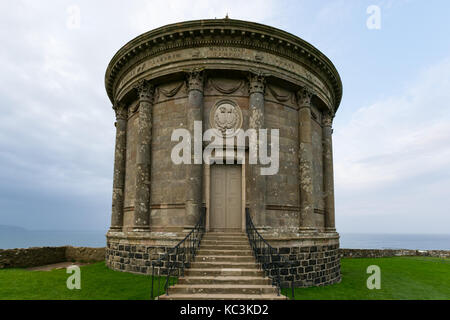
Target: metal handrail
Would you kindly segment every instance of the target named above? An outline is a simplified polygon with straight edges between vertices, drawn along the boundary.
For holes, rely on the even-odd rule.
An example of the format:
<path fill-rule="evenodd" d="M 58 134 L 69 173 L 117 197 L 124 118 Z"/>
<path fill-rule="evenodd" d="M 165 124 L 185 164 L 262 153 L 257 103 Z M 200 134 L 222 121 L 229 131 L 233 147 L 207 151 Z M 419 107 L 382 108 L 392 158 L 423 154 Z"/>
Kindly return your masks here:
<path fill-rule="evenodd" d="M 168 290 L 171 284 L 170 279 L 173 270 L 177 270 L 176 275 L 184 276 L 184 269 L 190 266 L 190 264 L 193 260 L 196 254 L 205 231 L 206 208 L 203 207 L 197 223 L 191 231 L 186 236 L 186 237 L 173 247 L 168 249 L 166 253 L 161 256 L 158 260 L 152 262 L 151 300 L 154 298 L 154 288 L 155 267 L 158 267 L 158 293 L 159 293 L 161 273 L 161 270 L 165 264 L 165 269 L 167 269 L 166 282 L 164 286 L 165 294 L 169 295 Z M 175 280 L 172 278 L 172 286 Z"/>
<path fill-rule="evenodd" d="M 260 234 L 255 227 L 251 218 L 249 208 L 246 208 L 246 231 L 251 247 L 256 259 L 264 273 L 267 276 L 272 280 L 272 285 L 277 286 L 277 293 L 279 297 L 282 288 L 281 285 L 281 268 L 294 265 L 294 262 L 287 259 L 279 254 L 276 249 L 271 246 Z M 293 280 L 291 281 L 292 299 L 295 297 L 294 284 L 295 275 L 293 275 Z"/>

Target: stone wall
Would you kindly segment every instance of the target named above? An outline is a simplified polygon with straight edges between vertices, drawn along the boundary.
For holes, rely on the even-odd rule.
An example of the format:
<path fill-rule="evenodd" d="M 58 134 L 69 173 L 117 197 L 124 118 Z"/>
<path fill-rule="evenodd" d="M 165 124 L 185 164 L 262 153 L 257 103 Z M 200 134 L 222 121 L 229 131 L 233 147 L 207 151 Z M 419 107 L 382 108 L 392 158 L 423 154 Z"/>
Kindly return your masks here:
<path fill-rule="evenodd" d="M 67 261 L 91 262 L 98 261 L 104 261 L 106 249 L 103 247 L 98 248 L 84 247 L 80 247 L 66 246 L 65 256 Z"/>
<path fill-rule="evenodd" d="M 383 257 L 406 256 L 424 256 L 431 257 L 450 258 L 450 250 L 420 250 L 398 249 L 348 249 L 343 248 L 339 249 L 340 258 L 378 258 Z"/>
<path fill-rule="evenodd" d="M 279 129 L 279 170 L 277 174 L 266 176 L 266 227 L 275 228 L 281 233 L 292 232 L 297 232 L 299 218 L 298 213 L 299 209 L 298 156 L 298 118 L 297 111 L 292 104 L 290 105 L 288 100 L 285 105 L 272 98 L 273 100 L 265 101 L 265 124 L 267 129 Z M 276 90 L 288 97 L 288 93 L 277 87 L 266 91 L 271 93 Z"/>
<path fill-rule="evenodd" d="M 157 95 L 153 109 L 152 147 L 151 154 L 151 206 L 150 225 L 153 230 L 162 230 L 167 231 L 183 229 L 185 220 L 186 176 L 186 165 L 175 165 L 171 160 L 171 153 L 174 146 L 178 144 L 178 141 L 171 141 L 171 136 L 174 129 L 182 128 L 187 129 L 187 123 L 186 111 L 187 97 L 184 82 L 180 83 L 176 82 L 162 85 L 157 90 Z M 169 94 L 172 90 L 179 88 L 175 95 Z"/>
<path fill-rule="evenodd" d="M 117 242 L 109 242 L 106 251 L 106 265 L 110 268 L 117 271 L 123 271 L 132 273 L 147 274 L 152 274 L 152 261 L 156 261 L 172 247 L 160 246 L 153 246 L 138 244 L 121 244 Z M 161 270 L 157 267 L 155 267 L 155 274 L 167 274 L 167 264 L 165 261 L 161 266 Z M 181 261 L 183 250 L 181 248 L 177 255 L 176 253 L 170 255 L 170 261 Z"/>
<path fill-rule="evenodd" d="M 70 246 L 54 247 L 37 247 L 22 249 L 0 249 L 0 268 L 14 268 L 31 267 L 67 261 L 76 261 L 85 262 L 102 261 L 106 258 L 108 266 L 114 269 L 142 273 L 150 273 L 150 261 L 157 259 L 166 252 L 167 247 L 161 246 L 129 245 L 120 245 L 116 243 L 107 248 L 74 247 Z M 285 247 L 278 248 L 279 253 L 286 258 L 299 262 L 293 268 L 297 269 L 298 274 L 306 274 L 295 280 L 305 280 L 319 283 L 333 280 L 333 272 L 336 272 L 340 258 L 374 258 L 404 256 L 416 256 L 450 258 L 450 250 L 419 250 L 397 249 L 349 249 L 343 248 L 337 249 L 337 245 L 327 246 L 318 245 L 307 247 Z M 295 270 L 283 270 L 286 281 L 291 281 Z M 131 263 L 129 268 L 124 265 L 126 261 Z"/>
<path fill-rule="evenodd" d="M 59 247 L 37 247 L 13 249 L 0 249 L 0 269 L 5 268 L 19 268 L 32 267 L 68 261 L 93 262 L 94 261 L 103 261 L 105 257 L 105 248 L 94 248 L 80 247 L 63 246 Z"/>
<path fill-rule="evenodd" d="M 0 249 L 0 268 L 14 268 L 31 267 L 62 262 L 66 260 L 65 255 L 66 247 L 31 247 L 33 248 L 7 249 Z"/>
<path fill-rule="evenodd" d="M 281 279 L 283 287 L 290 287 L 293 280 L 295 287 L 303 287 L 320 286 L 332 284 L 340 282 L 341 278 L 340 271 L 340 262 L 338 244 L 331 245 L 323 245 L 283 247 L 277 248 L 278 252 L 285 260 L 294 263 L 288 268 L 281 269 Z M 275 275 L 275 269 L 271 272 Z"/>

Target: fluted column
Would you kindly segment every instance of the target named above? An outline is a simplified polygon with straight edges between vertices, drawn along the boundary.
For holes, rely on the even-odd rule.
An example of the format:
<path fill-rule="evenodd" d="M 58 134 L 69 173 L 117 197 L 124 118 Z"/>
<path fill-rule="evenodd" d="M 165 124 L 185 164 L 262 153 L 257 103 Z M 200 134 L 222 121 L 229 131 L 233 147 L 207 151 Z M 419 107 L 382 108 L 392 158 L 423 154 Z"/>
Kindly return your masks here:
<path fill-rule="evenodd" d="M 151 173 L 151 153 L 152 131 L 152 112 L 154 91 L 154 87 L 146 80 L 140 80 L 135 87 L 137 89 L 139 97 L 137 146 L 136 165 L 136 194 L 134 216 L 134 229 L 138 231 L 144 231 L 149 229 L 150 223 L 150 201 Z"/>
<path fill-rule="evenodd" d="M 202 147 L 201 136 L 191 141 L 191 164 L 187 164 L 186 171 L 186 195 L 185 220 L 184 222 L 185 228 L 189 229 L 195 226 L 201 211 L 202 201 L 202 178 L 203 174 Z M 187 88 L 188 92 L 187 111 L 187 127 L 193 139 L 194 137 L 194 121 L 202 121 L 203 115 L 203 88 L 204 80 L 202 71 L 194 70 L 188 74 Z M 194 144 L 194 140 L 197 140 L 197 144 Z"/>
<path fill-rule="evenodd" d="M 123 224 L 124 189 L 125 179 L 126 144 L 127 118 L 127 110 L 125 105 L 117 103 L 113 108 L 115 112 L 116 118 L 115 126 L 116 130 L 115 152 L 114 163 L 113 188 L 112 203 L 111 228 L 110 229 L 114 231 L 118 231 L 122 230 Z"/>
<path fill-rule="evenodd" d="M 323 160 L 323 178 L 324 194 L 325 216 L 325 231 L 330 232 L 335 232 L 335 216 L 334 193 L 333 163 L 332 140 L 332 123 L 333 115 L 329 112 L 324 112 L 322 120 L 322 126 Z"/>
<path fill-rule="evenodd" d="M 299 110 L 299 168 L 300 202 L 300 218 L 299 227 L 300 231 L 308 231 L 312 232 L 316 231 L 314 215 L 313 189 L 312 154 L 311 120 L 311 99 L 313 94 L 311 90 L 304 88 L 298 92 Z"/>
<path fill-rule="evenodd" d="M 256 226 L 265 226 L 266 218 L 265 212 L 266 196 L 266 176 L 261 175 L 261 168 L 260 164 L 249 164 L 250 182 L 250 197 L 249 201 L 251 213 L 255 222 Z M 257 73 L 251 73 L 249 76 L 249 108 L 250 112 L 249 121 L 249 129 L 255 129 L 259 134 L 258 130 L 264 128 L 264 102 L 265 80 L 264 75 Z M 250 138 L 250 142 L 256 144 L 256 154 L 258 157 L 259 149 L 258 140 Z M 251 152 L 252 148 L 249 148 L 249 152 Z"/>

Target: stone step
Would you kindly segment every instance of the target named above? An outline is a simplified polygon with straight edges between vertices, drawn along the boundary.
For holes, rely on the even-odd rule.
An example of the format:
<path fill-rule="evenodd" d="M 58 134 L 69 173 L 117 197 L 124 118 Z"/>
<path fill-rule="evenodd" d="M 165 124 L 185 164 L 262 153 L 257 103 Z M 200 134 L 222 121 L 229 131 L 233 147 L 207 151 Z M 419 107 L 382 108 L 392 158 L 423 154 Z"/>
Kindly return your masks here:
<path fill-rule="evenodd" d="M 242 241 L 244 240 L 226 240 L 208 239 L 202 239 L 201 244 L 202 245 L 247 245 L 249 244 L 248 240 Z"/>
<path fill-rule="evenodd" d="M 245 233 L 239 232 L 208 232 L 203 238 L 195 259 L 185 271 L 184 276 L 179 278 L 177 284 L 169 288 L 169 295 L 164 295 L 157 298 L 163 300 L 200 300 L 211 299 L 218 300 L 222 299 L 233 300 L 271 300 L 286 299 L 286 297 L 277 295 L 277 289 L 272 285 L 272 281 L 264 275 L 263 271 L 259 269 Z"/>
<path fill-rule="evenodd" d="M 257 285 L 271 285 L 272 283 L 271 279 L 268 278 L 249 276 L 194 276 L 187 277 L 180 277 L 177 284 L 237 284 L 250 285 L 248 284 Z"/>
<path fill-rule="evenodd" d="M 231 268 L 189 268 L 185 270 L 185 277 L 196 276 L 204 276 L 208 277 L 217 276 L 242 276 L 263 277 L 263 271 L 260 270 L 254 267 L 253 269 Z"/>
<path fill-rule="evenodd" d="M 253 252 L 250 249 L 246 250 L 235 250 L 223 249 L 219 250 L 211 249 L 203 249 L 201 246 L 197 252 L 197 255 L 201 255 L 203 256 L 207 255 L 222 256 L 228 256 L 232 255 L 239 256 L 253 256 Z"/>
<path fill-rule="evenodd" d="M 200 245 L 200 249 L 203 250 L 203 249 L 206 250 L 250 250 L 251 248 L 249 244 L 230 245 L 216 244 L 218 245 L 210 244 L 203 244 L 203 243 Z"/>
<path fill-rule="evenodd" d="M 247 242 L 248 244 L 248 239 L 246 236 L 242 237 L 238 236 L 235 237 L 231 236 L 206 236 L 204 238 L 203 236 L 202 242 L 203 240 L 207 240 L 226 241 L 238 241 Z"/>
<path fill-rule="evenodd" d="M 195 262 L 225 262 L 229 261 L 238 262 L 251 262 L 255 263 L 255 259 L 254 257 L 250 255 L 246 256 L 228 255 L 197 255 L 195 258 Z"/>
<path fill-rule="evenodd" d="M 277 294 L 251 294 L 253 295 L 247 294 L 194 294 L 196 295 L 188 294 L 173 294 L 168 296 L 164 295 L 158 297 L 159 300 L 287 300 L 287 297 L 282 295 L 278 296 Z"/>
<path fill-rule="evenodd" d="M 210 240 L 229 241 L 244 241 L 248 243 L 248 237 L 244 235 L 245 236 L 235 236 L 217 235 L 206 235 L 202 238 L 202 242 L 204 240 Z"/>
<path fill-rule="evenodd" d="M 193 262 L 190 267 L 198 269 L 202 268 L 207 269 L 217 268 L 224 269 L 236 268 L 243 269 L 254 269 L 256 265 L 255 262 L 245 262 L 223 261 L 215 261 L 213 262 Z"/>
<path fill-rule="evenodd" d="M 191 294 L 200 294 L 204 293 L 209 294 L 248 294 L 252 295 L 254 294 L 258 295 L 263 294 L 276 294 L 276 288 L 270 285 L 259 285 L 227 284 L 200 284 L 196 285 L 186 284 L 176 284 L 178 285 L 169 288 L 169 296 L 172 294 L 182 294 L 186 293 Z"/>

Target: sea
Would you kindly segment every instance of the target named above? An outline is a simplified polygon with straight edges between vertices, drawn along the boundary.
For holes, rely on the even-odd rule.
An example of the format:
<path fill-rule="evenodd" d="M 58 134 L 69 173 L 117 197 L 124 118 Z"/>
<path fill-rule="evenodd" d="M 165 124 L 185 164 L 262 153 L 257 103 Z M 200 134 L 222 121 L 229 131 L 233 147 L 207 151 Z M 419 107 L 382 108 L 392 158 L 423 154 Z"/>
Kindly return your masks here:
<path fill-rule="evenodd" d="M 63 246 L 67 245 L 76 246 L 99 247 L 104 247 L 106 243 L 106 230 L 88 231 L 74 231 L 52 230 L 43 231 L 29 230 L 21 228 L 0 228 L 0 249 L 22 248 L 46 246 Z M 340 248 L 365 249 L 406 249 L 429 250 L 450 250 L 450 234 L 369 234 L 347 233 L 340 233 Z"/>

